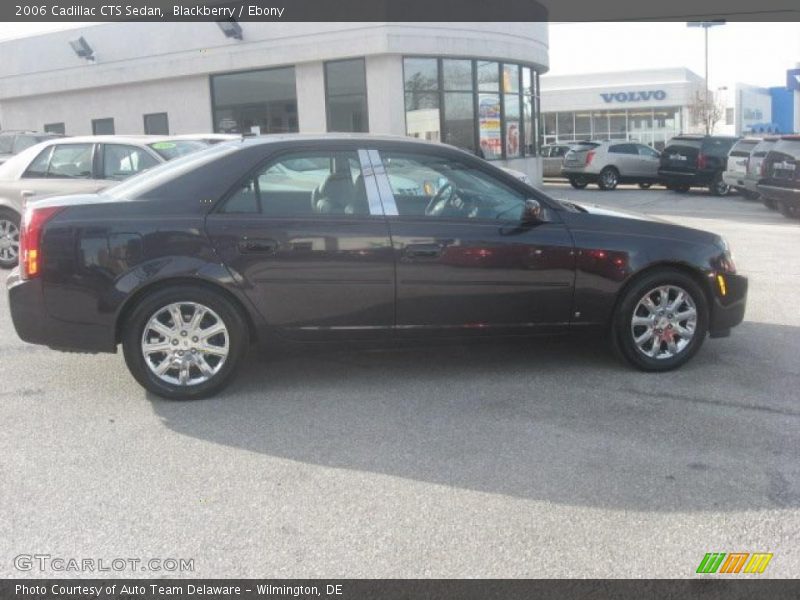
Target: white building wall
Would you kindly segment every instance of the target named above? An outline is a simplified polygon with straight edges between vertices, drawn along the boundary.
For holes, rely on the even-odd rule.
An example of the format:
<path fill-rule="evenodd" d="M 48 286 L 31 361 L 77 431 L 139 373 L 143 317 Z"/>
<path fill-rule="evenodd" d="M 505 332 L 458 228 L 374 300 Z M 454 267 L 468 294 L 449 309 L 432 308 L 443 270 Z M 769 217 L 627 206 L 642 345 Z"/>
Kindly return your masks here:
<path fill-rule="evenodd" d="M 299 129 L 300 133 L 318 133 L 327 131 L 325 99 L 324 70 L 322 61 L 317 61 L 309 63 L 302 63 L 295 66 L 296 87 L 298 108 Z"/>
<path fill-rule="evenodd" d="M 380 55 L 366 57 L 366 73 L 370 132 L 381 134 L 406 135 L 405 118 L 403 68 L 402 56 L 397 55 Z"/>

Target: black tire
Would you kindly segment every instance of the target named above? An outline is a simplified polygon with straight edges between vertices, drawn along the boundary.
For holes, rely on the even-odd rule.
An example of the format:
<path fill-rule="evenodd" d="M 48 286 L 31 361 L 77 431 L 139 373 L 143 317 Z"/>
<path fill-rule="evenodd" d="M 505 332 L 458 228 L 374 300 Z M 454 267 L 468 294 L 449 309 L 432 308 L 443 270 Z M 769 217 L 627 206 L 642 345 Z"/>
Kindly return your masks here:
<path fill-rule="evenodd" d="M 760 199 L 760 193 L 756 192 L 750 190 L 744 189 L 740 191 L 745 199 L 752 201 L 756 201 Z"/>
<path fill-rule="evenodd" d="M 578 177 L 570 177 L 569 180 L 571 186 L 576 189 L 583 189 L 587 187 L 588 181 Z"/>
<path fill-rule="evenodd" d="M 761 196 L 761 200 L 765 207 L 766 207 L 771 210 L 777 210 L 777 208 L 774 200 L 766 197 L 765 196 Z"/>
<path fill-rule="evenodd" d="M 794 205 L 787 202 L 783 200 L 777 200 L 775 203 L 777 210 L 784 216 L 791 219 L 800 219 L 800 207 Z"/>
<path fill-rule="evenodd" d="M 650 189 L 652 185 L 651 183 L 639 183 L 638 186 L 640 189 L 645 190 Z"/>
<path fill-rule="evenodd" d="M 131 373 L 140 385 L 155 395 L 174 400 L 191 400 L 211 396 L 219 392 L 230 382 L 246 353 L 249 343 L 249 332 L 246 318 L 238 307 L 221 293 L 201 286 L 184 285 L 183 284 L 157 290 L 141 299 L 126 319 L 122 333 L 122 343 L 126 363 Z M 141 345 L 145 327 L 155 312 L 173 303 L 196 303 L 209 308 L 219 316 L 227 329 L 229 339 L 227 356 L 219 371 L 204 382 L 185 386 L 177 385 L 161 380 L 146 364 Z"/>
<path fill-rule="evenodd" d="M 619 171 L 614 167 L 609 166 L 602 169 L 599 175 L 597 184 L 600 190 L 607 191 L 615 190 L 619 182 Z"/>
<path fill-rule="evenodd" d="M 731 188 L 722 178 L 721 173 L 715 177 L 715 178 L 709 187 L 709 190 L 712 195 L 720 197 L 728 196 L 731 192 Z"/>
<path fill-rule="evenodd" d="M 677 193 L 681 193 L 684 194 L 689 192 L 690 190 L 690 186 L 688 185 L 671 185 L 673 186 L 667 188 Z"/>
<path fill-rule="evenodd" d="M 690 360 L 702 345 L 707 334 L 709 319 L 708 299 L 703 289 L 691 276 L 682 271 L 670 267 L 652 271 L 635 280 L 627 287 L 616 308 L 611 329 L 612 343 L 617 354 L 634 367 L 644 371 L 661 372 L 678 368 Z M 672 285 L 680 287 L 690 295 L 695 305 L 697 318 L 694 335 L 686 346 L 677 354 L 668 358 L 655 358 L 646 355 L 635 345 L 631 323 L 636 306 L 647 292 L 661 285 Z"/>
<path fill-rule="evenodd" d="M 12 223 L 18 233 L 20 224 L 21 219 L 19 214 L 12 210 L 7 208 L 0 208 L 0 221 Z M 0 269 L 10 269 L 15 267 L 18 263 L 18 258 L 4 258 L 0 255 Z M 0 236 L 3 236 L 3 229 L 0 227 Z M 7 240 L 0 240 L 1 244 Z M 18 244 L 18 238 L 16 235 L 15 237 Z"/>

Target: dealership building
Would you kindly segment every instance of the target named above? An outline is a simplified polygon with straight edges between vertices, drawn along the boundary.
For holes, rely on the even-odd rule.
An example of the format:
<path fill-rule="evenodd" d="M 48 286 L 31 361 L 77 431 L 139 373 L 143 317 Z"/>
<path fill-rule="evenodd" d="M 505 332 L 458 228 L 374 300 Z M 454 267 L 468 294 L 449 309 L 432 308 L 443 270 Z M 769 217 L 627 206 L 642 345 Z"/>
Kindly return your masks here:
<path fill-rule="evenodd" d="M 0 126 L 7 129 L 45 130 L 70 134 L 178 134 L 210 132 L 269 133 L 343 131 L 406 135 L 453 144 L 539 179 L 538 140 L 539 76 L 549 68 L 547 23 L 353 23 L 199 22 L 169 23 L 119 22 L 0 42 Z"/>
<path fill-rule="evenodd" d="M 671 137 L 679 133 L 702 133 L 705 129 L 691 108 L 705 92 L 704 79 L 687 68 L 664 68 L 660 69 L 552 76 L 548 75 L 541 79 L 541 132 L 545 143 L 612 139 L 629 140 L 648 144 L 660 150 Z M 769 88 L 761 88 L 741 83 L 709 92 L 724 109 L 721 119 L 714 132 L 735 135 L 797 132 L 800 128 L 800 72 L 798 68 L 787 71 L 787 84 Z"/>

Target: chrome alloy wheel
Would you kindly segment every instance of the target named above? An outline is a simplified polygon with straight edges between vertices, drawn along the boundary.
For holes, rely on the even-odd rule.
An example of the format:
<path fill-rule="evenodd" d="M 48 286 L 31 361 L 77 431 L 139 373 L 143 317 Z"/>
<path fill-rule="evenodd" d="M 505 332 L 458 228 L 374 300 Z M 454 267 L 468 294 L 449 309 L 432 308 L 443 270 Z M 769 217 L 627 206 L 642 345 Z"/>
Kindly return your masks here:
<path fill-rule="evenodd" d="M 631 322 L 631 334 L 638 351 L 648 357 L 658 359 L 669 359 L 683 352 L 694 337 L 697 324 L 697 308 L 690 294 L 680 287 L 673 285 L 664 285 L 653 289 L 644 294 L 635 307 Z"/>
<path fill-rule="evenodd" d="M 602 176 L 604 185 L 610 188 L 612 188 L 616 186 L 618 182 L 618 177 L 616 171 L 612 169 L 609 169 L 604 172 Z"/>
<path fill-rule="evenodd" d="M 0 219 L 0 261 L 8 262 L 17 261 L 19 252 L 19 229 L 16 224 L 9 220 L 4 219 Z"/>
<path fill-rule="evenodd" d="M 166 383 L 182 386 L 191 386 L 206 382 L 219 372 L 225 363 L 229 353 L 230 338 L 227 328 L 221 318 L 210 308 L 194 302 L 179 302 L 170 304 L 156 311 L 146 324 L 142 335 L 141 347 L 144 359 L 151 372 Z"/>

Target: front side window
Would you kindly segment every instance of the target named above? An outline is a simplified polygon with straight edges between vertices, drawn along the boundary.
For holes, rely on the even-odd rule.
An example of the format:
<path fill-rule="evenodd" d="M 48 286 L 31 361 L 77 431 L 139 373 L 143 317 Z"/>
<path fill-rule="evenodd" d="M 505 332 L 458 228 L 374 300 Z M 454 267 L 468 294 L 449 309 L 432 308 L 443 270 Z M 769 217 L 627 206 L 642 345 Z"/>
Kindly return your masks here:
<path fill-rule="evenodd" d="M 47 171 L 47 178 L 91 178 L 93 170 L 93 144 L 65 144 L 54 146 Z"/>
<path fill-rule="evenodd" d="M 252 177 L 248 178 L 232 192 L 221 208 L 221 212 L 227 214 L 256 213 L 269 217 L 282 218 L 325 216 L 369 216 L 370 212 L 361 168 L 356 152 L 320 152 L 291 154 L 272 162 Z"/>
<path fill-rule="evenodd" d="M 352 60 L 336 61 L 325 63 L 326 104 L 328 131 L 335 132 L 369 132 L 365 64 L 365 60 L 361 58 Z"/>
<path fill-rule="evenodd" d="M 457 160 L 445 157 L 424 154 L 381 152 L 382 159 L 400 216 L 453 219 L 518 221 L 521 217 L 524 204 L 524 196 L 480 170 Z"/>
<path fill-rule="evenodd" d="M 127 178 L 135 174 L 157 165 L 158 161 L 148 154 L 144 149 L 133 146 L 113 144 L 104 144 L 103 149 L 103 179 L 122 180 Z"/>

